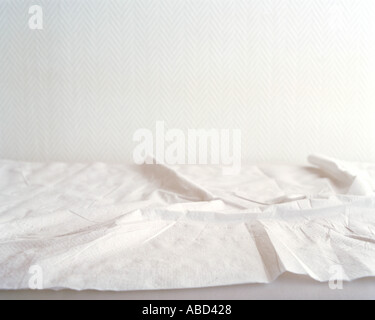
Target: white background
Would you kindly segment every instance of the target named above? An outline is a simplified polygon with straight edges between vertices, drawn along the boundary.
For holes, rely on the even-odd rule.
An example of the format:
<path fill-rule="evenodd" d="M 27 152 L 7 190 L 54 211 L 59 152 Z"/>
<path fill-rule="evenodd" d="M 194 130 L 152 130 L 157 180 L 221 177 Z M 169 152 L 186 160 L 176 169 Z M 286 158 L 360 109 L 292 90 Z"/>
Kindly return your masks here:
<path fill-rule="evenodd" d="M 0 158 L 28 160 L 99 161 L 119 162 L 130 160 L 135 146 L 132 140 L 133 133 L 140 128 L 154 129 L 156 120 L 164 120 L 169 128 L 214 128 L 243 129 L 243 159 L 251 161 L 303 161 L 312 151 L 352 160 L 375 161 L 375 0 L 108 0 L 0 1 Z M 44 31 L 30 30 L 28 26 L 30 5 L 41 5 L 44 10 Z"/>

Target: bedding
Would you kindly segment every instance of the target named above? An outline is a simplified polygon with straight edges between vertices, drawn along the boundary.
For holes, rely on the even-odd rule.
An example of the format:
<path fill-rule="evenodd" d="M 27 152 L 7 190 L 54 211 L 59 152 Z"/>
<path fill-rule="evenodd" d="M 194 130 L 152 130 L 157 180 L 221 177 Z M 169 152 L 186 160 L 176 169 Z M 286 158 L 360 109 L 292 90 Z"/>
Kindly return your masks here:
<path fill-rule="evenodd" d="M 42 280 L 42 289 L 59 289 L 117 291 L 195 288 L 242 284 L 271 283 L 285 273 L 308 276 L 320 282 L 332 281 L 338 275 L 345 281 L 375 276 L 375 164 L 350 163 L 318 155 L 309 157 L 310 165 L 244 165 L 239 175 L 231 177 L 223 176 L 219 166 L 182 166 L 148 165 L 140 166 L 107 164 L 27 163 L 4 160 L 0 162 L 0 289 L 28 289 L 37 274 Z"/>
<path fill-rule="evenodd" d="M 345 283 L 342 290 L 331 290 L 328 284 L 315 281 L 308 277 L 286 273 L 271 284 L 249 284 L 230 286 L 202 288 L 170 290 L 132 291 L 107 292 L 99 291 L 46 290 L 42 291 L 22 290 L 0 290 L 0 300 L 82 300 L 173 300 L 375 300 L 375 278 L 367 278 Z"/>

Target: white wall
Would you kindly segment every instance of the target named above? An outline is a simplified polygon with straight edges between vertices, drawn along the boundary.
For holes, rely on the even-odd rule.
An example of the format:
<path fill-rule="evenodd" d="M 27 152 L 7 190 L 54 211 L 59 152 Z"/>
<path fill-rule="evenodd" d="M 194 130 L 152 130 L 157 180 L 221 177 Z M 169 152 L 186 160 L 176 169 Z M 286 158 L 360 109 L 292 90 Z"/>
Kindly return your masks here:
<path fill-rule="evenodd" d="M 239 128 L 243 130 L 243 159 L 255 161 L 300 161 L 313 151 L 348 159 L 375 160 L 375 0 L 126 0 L 118 1 L 90 0 L 10 1 L 0 0 L 0 158 L 33 160 L 118 161 L 130 160 L 134 145 L 131 135 L 139 128 L 153 128 L 157 120 L 164 120 L 170 128 Z M 28 7 L 37 4 L 44 8 L 44 31 L 30 30 L 28 26 Z"/>

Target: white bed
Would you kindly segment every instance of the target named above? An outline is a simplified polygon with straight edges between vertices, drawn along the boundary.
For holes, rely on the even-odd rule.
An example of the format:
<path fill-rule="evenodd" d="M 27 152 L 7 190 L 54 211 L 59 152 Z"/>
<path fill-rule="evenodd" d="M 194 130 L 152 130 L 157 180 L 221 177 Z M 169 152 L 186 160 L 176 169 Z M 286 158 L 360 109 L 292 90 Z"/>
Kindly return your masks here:
<path fill-rule="evenodd" d="M 0 298 L 79 298 L 206 299 L 210 298 L 277 299 L 299 298 L 314 299 L 374 299 L 375 255 L 375 166 L 370 164 L 353 164 L 322 157 L 310 157 L 311 166 L 270 165 L 243 166 L 241 174 L 235 177 L 223 176 L 219 167 L 186 167 L 108 165 L 103 163 L 87 164 L 0 162 L 0 290 Z M 67 289 L 83 291 L 27 291 L 34 276 L 41 276 L 43 289 Z M 343 290 L 331 290 L 327 282 L 334 280 L 345 281 Z M 338 266 L 342 269 L 339 279 L 335 279 Z"/>
<path fill-rule="evenodd" d="M 261 284 L 215 287 L 195 289 L 165 290 L 118 292 L 85 291 L 81 292 L 68 290 L 56 291 L 32 291 L 28 290 L 18 291 L 0 291 L 0 300 L 33 300 L 37 299 L 48 300 L 159 300 L 324 300 L 375 300 L 375 278 L 367 278 L 355 281 L 349 283 L 345 283 L 342 290 L 330 290 L 328 283 L 319 283 L 306 276 L 300 276 L 289 274 L 285 274 L 272 284 Z"/>

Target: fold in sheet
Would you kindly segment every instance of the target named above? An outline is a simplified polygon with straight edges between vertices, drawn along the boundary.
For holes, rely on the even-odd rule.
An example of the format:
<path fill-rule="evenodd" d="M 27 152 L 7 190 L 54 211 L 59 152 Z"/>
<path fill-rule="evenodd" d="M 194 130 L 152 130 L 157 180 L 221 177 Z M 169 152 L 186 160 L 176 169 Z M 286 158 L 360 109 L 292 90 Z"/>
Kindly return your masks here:
<path fill-rule="evenodd" d="M 310 163 L 320 168 L 324 173 L 340 182 L 344 188 L 348 188 L 347 193 L 353 195 L 372 195 L 374 191 L 374 186 L 369 175 L 366 171 L 361 170 L 357 168 L 351 164 L 343 161 L 339 161 L 325 156 L 314 155 L 309 157 Z"/>
<path fill-rule="evenodd" d="M 69 288 L 79 290 L 90 289 L 115 291 L 128 290 L 186 288 L 253 283 L 270 283 L 285 272 L 307 275 L 318 281 L 329 281 L 332 277 L 332 268 L 341 265 L 345 281 L 375 276 L 375 220 L 374 165 L 356 165 L 321 156 L 313 156 L 308 159 L 316 167 L 278 166 L 244 166 L 240 175 L 234 177 L 222 176 L 220 167 L 200 167 L 134 166 L 97 164 L 35 164 L 0 160 L 0 289 L 28 289 L 31 266 L 38 266 L 43 274 L 43 289 Z"/>

